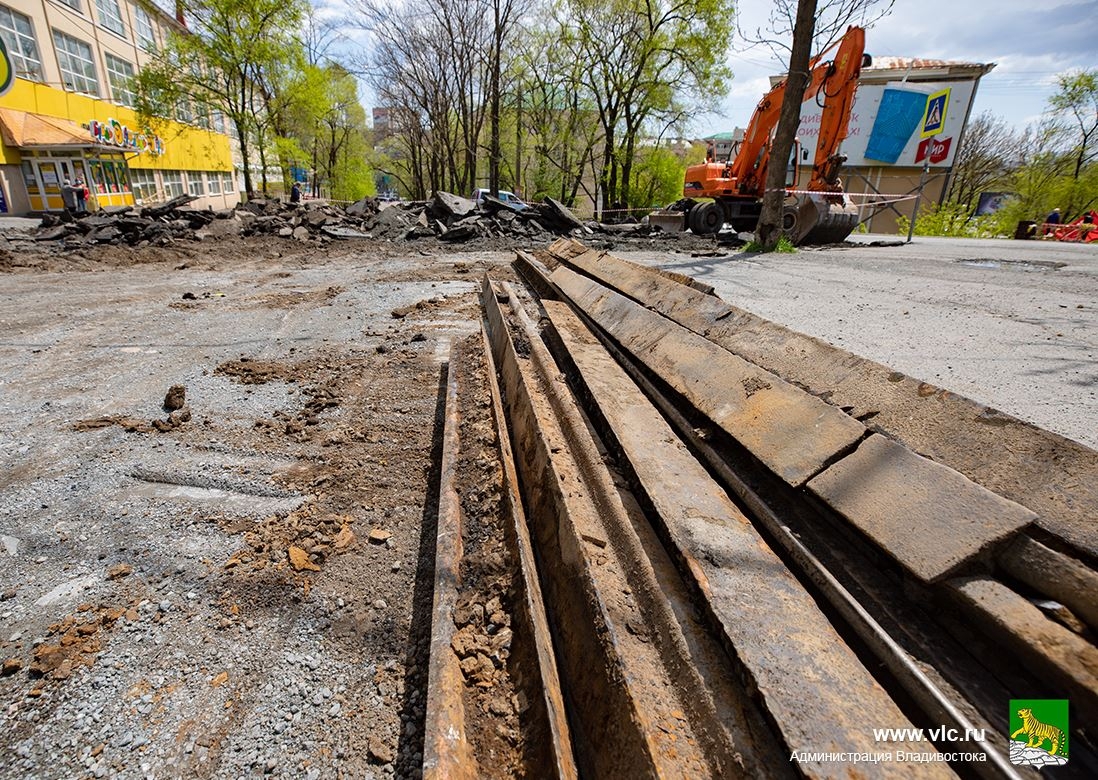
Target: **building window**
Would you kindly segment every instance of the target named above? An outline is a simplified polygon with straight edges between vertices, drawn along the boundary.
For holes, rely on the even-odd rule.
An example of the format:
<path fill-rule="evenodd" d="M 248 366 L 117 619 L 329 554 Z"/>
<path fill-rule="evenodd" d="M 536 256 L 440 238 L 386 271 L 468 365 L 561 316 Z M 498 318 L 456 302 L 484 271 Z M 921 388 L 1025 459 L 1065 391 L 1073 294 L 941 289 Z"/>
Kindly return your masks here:
<path fill-rule="evenodd" d="M 233 179 L 233 173 L 230 171 L 222 173 L 222 189 L 225 194 L 232 194 L 235 190 Z"/>
<path fill-rule="evenodd" d="M 42 81 L 42 69 L 31 21 L 29 18 L 4 6 L 0 6 L 0 34 L 14 65 L 17 76 L 38 81 Z"/>
<path fill-rule="evenodd" d="M 188 190 L 190 195 L 200 197 L 205 195 L 205 188 L 203 182 L 203 176 L 201 172 L 189 172 L 187 176 L 188 180 Z"/>
<path fill-rule="evenodd" d="M 99 96 L 99 91 L 95 67 L 90 46 L 86 43 L 54 29 L 53 35 L 63 83 L 66 90 Z"/>
<path fill-rule="evenodd" d="M 157 189 L 154 171 L 147 169 L 137 169 L 135 168 L 130 170 L 131 178 L 135 197 L 144 203 L 148 203 L 155 202 L 161 199 Z"/>
<path fill-rule="evenodd" d="M 98 14 L 99 24 L 109 30 L 124 37 L 126 33 L 118 0 L 96 0 Z"/>
<path fill-rule="evenodd" d="M 155 29 L 149 16 L 145 9 L 138 6 L 134 8 L 135 14 L 135 29 L 138 42 L 141 47 L 147 51 L 155 51 L 156 45 Z"/>
<path fill-rule="evenodd" d="M 190 101 L 188 97 L 181 97 L 175 106 L 175 117 L 177 121 L 189 124 L 193 121 L 193 113 Z"/>
<path fill-rule="evenodd" d="M 220 174 L 217 172 L 208 172 L 206 176 L 209 195 L 221 195 L 221 185 Z"/>
<path fill-rule="evenodd" d="M 80 0 L 61 0 L 59 1 L 75 10 L 80 13 L 83 13 Z"/>
<path fill-rule="evenodd" d="M 212 112 L 213 129 L 220 134 L 225 134 L 226 131 L 224 114 L 219 110 L 214 109 Z"/>
<path fill-rule="evenodd" d="M 182 172 L 177 170 L 166 170 L 161 172 L 164 191 L 168 199 L 174 198 L 184 194 L 184 188 L 182 176 Z"/>
<path fill-rule="evenodd" d="M 132 90 L 132 80 L 134 76 L 134 70 L 131 64 L 109 53 L 105 53 L 105 57 L 109 84 L 113 100 L 121 105 L 131 107 L 135 104 L 135 96 Z"/>

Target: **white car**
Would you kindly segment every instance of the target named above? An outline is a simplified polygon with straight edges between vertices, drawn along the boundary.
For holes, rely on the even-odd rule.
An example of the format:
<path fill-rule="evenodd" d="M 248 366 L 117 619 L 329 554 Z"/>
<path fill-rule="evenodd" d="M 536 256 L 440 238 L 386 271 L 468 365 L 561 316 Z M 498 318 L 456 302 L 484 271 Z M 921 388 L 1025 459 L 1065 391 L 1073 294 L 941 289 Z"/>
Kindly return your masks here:
<path fill-rule="evenodd" d="M 498 196 L 499 200 L 519 210 L 526 208 L 528 205 L 512 192 L 500 190 Z M 484 188 L 480 188 L 473 191 L 470 199 L 477 203 L 477 205 L 482 205 L 485 197 L 491 194 L 489 189 Z"/>

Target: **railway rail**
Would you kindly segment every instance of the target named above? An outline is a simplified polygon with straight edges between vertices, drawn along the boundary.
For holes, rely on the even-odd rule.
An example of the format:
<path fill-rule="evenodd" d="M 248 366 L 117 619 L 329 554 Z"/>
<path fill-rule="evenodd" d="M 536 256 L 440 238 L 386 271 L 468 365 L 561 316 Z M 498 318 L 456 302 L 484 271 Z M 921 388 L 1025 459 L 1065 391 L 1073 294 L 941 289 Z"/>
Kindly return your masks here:
<path fill-rule="evenodd" d="M 1070 757 L 1056 776 L 1098 775 L 1098 756 L 1088 724 L 1098 719 L 1098 667 L 1094 513 L 1098 454 L 1036 428 L 1026 432 L 1027 447 L 1058 453 L 1064 470 L 1035 485 L 1023 452 L 988 458 L 989 428 L 1024 425 L 963 399 L 734 309 L 696 283 L 561 240 L 539 257 L 519 253 L 514 266 L 526 284 L 482 280 L 483 336 L 451 353 L 447 390 L 424 772 L 430 778 L 491 777 L 1038 777 L 1032 767 L 1011 764 L 1010 700 L 1069 699 Z M 498 525 L 508 586 L 483 639 L 491 647 L 506 630 L 508 653 L 472 656 L 463 645 L 462 591 L 481 576 L 484 521 L 455 485 L 462 458 L 499 463 Z M 478 662 L 513 687 L 519 728 L 513 733 L 491 719 Z M 485 407 L 493 435 L 467 433 L 459 409 Z M 484 377 L 462 381 L 474 361 Z"/>

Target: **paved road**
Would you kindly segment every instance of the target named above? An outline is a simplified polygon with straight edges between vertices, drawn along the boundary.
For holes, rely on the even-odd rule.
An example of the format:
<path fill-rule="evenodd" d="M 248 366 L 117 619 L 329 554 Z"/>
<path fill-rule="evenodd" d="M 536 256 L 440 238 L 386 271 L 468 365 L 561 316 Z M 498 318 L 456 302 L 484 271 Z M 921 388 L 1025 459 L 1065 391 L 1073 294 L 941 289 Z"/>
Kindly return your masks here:
<path fill-rule="evenodd" d="M 714 286 L 721 298 L 764 317 L 971 398 L 1098 449 L 1098 246 L 1037 242 L 919 238 L 908 246 L 870 246 L 871 241 L 892 241 L 886 236 L 861 236 L 857 247 L 803 250 L 790 254 L 696 257 L 668 254 L 622 252 L 622 256 L 691 275 Z"/>

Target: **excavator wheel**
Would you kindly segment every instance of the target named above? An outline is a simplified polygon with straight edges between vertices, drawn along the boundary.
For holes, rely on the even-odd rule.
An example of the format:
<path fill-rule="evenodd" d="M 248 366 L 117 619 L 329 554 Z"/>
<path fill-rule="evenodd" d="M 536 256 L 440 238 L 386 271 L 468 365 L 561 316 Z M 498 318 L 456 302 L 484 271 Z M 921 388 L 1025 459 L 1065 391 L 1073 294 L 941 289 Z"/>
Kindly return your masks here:
<path fill-rule="evenodd" d="M 692 231 L 698 235 L 713 234 L 719 232 L 724 222 L 724 212 L 720 205 L 715 202 L 698 203 L 692 208 L 689 217 L 689 224 Z"/>
<path fill-rule="evenodd" d="M 798 206 L 793 204 L 787 203 L 782 210 L 780 226 L 781 234 L 787 237 L 794 243 L 799 243 L 803 233 L 798 228 L 800 220 L 800 210 Z"/>

